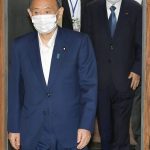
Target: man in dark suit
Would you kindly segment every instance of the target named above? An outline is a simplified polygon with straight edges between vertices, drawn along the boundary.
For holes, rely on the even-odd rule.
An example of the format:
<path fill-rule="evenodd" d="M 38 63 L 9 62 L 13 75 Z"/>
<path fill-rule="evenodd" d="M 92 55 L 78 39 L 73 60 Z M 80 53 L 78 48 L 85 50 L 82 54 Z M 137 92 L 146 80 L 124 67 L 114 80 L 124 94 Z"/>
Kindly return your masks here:
<path fill-rule="evenodd" d="M 134 93 L 134 91 L 138 86 L 140 81 L 141 71 L 141 63 L 142 41 L 142 10 L 140 5 L 136 2 L 132 0 L 98 0 L 88 4 L 87 8 L 84 31 L 88 33 L 92 40 L 95 50 L 97 60 L 98 72 L 99 87 L 98 92 L 98 118 L 99 128 L 101 136 L 102 148 L 105 150 L 129 150 L 129 123 L 132 105 Z"/>
<path fill-rule="evenodd" d="M 81 31 L 82 33 L 83 27 L 84 20 L 83 22 L 85 15 L 85 11 L 86 5 L 90 2 L 92 1 L 90 0 L 62 0 L 62 5 L 64 9 L 63 15 L 62 24 L 63 27 L 78 31 Z"/>
<path fill-rule="evenodd" d="M 8 127 L 9 139 L 12 146 L 17 150 L 21 149 L 22 150 L 66 150 L 87 149 L 86 146 L 90 139 L 92 131 L 93 132 L 97 100 L 97 80 L 96 63 L 92 46 L 88 36 L 83 34 L 66 29 L 60 28 L 56 25 L 57 20 L 56 14 L 60 11 L 59 4 L 56 0 L 32 0 L 31 6 L 28 10 L 33 24 L 37 32 L 33 33 L 30 33 L 16 39 L 13 44 L 11 54 L 11 65 L 9 71 L 9 85 L 8 94 L 9 98 L 8 111 Z M 23 85 L 23 100 L 20 102 L 20 85 Z"/>

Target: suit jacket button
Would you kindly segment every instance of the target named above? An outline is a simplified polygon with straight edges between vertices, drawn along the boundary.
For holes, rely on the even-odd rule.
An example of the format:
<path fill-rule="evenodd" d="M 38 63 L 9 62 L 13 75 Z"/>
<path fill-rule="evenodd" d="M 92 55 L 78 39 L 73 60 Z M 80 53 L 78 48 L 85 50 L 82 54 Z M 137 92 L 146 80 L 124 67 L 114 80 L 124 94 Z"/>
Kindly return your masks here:
<path fill-rule="evenodd" d="M 113 45 L 110 45 L 110 49 L 113 50 L 114 50 L 114 49 Z"/>
<path fill-rule="evenodd" d="M 50 97 L 52 94 L 51 93 L 47 93 L 47 97 Z"/>

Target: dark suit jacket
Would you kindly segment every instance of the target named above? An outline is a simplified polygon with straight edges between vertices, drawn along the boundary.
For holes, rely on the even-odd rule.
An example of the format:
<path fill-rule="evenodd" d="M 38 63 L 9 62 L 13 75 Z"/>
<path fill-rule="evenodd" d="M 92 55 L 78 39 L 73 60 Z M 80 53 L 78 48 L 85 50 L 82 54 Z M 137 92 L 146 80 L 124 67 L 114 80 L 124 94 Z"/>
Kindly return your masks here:
<path fill-rule="evenodd" d="M 45 83 L 40 57 L 38 38 L 37 33 L 31 33 L 16 39 L 13 44 L 11 59 L 11 65 L 9 71 L 9 85 L 8 94 L 9 98 L 8 115 L 8 132 L 21 133 L 21 141 L 22 147 L 26 150 L 33 149 L 40 137 L 40 130 L 43 124 L 48 122 L 49 120 L 44 120 L 46 110 L 49 109 L 50 113 L 50 121 L 53 125 L 56 136 L 59 142 L 65 147 L 72 147 L 77 145 L 77 129 L 81 128 L 89 130 L 93 132 L 96 108 L 97 86 L 97 80 L 96 63 L 92 46 L 88 36 L 83 34 L 72 31 L 67 29 L 59 28 L 57 35 L 52 59 L 50 75 L 48 86 Z M 23 102 L 20 102 L 20 98 L 19 87 L 21 81 L 24 89 L 24 97 Z"/>
<path fill-rule="evenodd" d="M 92 40 L 95 50 L 97 60 L 98 70 L 98 74 L 100 90 L 106 87 L 110 84 L 110 81 L 113 81 L 115 85 L 118 90 L 128 90 L 131 80 L 128 79 L 128 76 L 131 71 L 141 75 L 141 68 L 142 46 L 142 8 L 138 3 L 133 0 L 123 0 L 117 25 L 115 34 L 113 38 L 111 38 L 108 19 L 107 15 L 106 4 L 106 0 L 99 0 L 89 3 L 86 10 L 87 17 L 86 15 L 85 23 L 84 32 L 87 32 L 90 36 Z"/>
<path fill-rule="evenodd" d="M 63 21 L 63 25 L 62 23 L 63 27 L 71 29 L 73 29 L 72 21 L 69 5 L 68 0 L 62 0 L 62 5 L 64 8 Z M 82 32 L 84 20 L 85 12 L 86 5 L 90 2 L 92 1 L 90 0 L 81 0 L 81 32 Z"/>

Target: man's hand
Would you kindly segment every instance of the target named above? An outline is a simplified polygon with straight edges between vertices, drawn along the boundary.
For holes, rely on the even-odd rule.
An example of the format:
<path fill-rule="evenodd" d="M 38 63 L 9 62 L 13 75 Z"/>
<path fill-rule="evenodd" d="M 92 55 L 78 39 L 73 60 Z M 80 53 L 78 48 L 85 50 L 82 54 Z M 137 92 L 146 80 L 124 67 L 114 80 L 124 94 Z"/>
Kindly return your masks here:
<path fill-rule="evenodd" d="M 11 145 L 15 150 L 19 150 L 20 148 L 20 133 L 9 133 L 8 136 L 9 142 L 10 140 Z"/>
<path fill-rule="evenodd" d="M 128 79 L 132 79 L 131 83 L 131 87 L 133 90 L 137 90 L 135 89 L 139 86 L 140 80 L 140 76 L 138 74 L 131 72 L 128 78 Z"/>
<path fill-rule="evenodd" d="M 77 144 L 77 149 L 81 149 L 80 150 L 84 148 L 86 145 L 87 147 L 87 145 L 89 142 L 91 138 L 91 134 L 90 131 L 83 129 L 79 129 L 78 131 L 78 135 L 77 139 L 78 137 L 77 141 L 78 145 Z"/>

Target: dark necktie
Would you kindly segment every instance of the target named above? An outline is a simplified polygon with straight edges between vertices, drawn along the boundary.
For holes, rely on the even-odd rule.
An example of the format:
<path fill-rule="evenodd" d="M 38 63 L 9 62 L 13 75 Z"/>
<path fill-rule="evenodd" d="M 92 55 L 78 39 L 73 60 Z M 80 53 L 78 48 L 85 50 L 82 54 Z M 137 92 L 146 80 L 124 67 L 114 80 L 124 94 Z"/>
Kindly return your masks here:
<path fill-rule="evenodd" d="M 113 37 L 115 32 L 117 21 L 116 22 L 116 17 L 115 13 L 116 7 L 115 6 L 111 6 L 110 8 L 111 12 L 109 19 L 109 24 L 111 33 L 111 37 Z"/>

